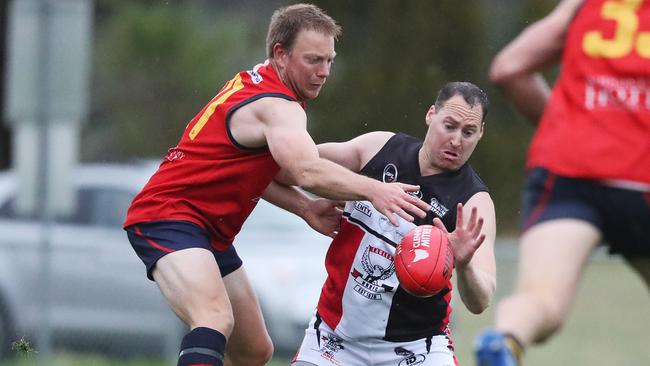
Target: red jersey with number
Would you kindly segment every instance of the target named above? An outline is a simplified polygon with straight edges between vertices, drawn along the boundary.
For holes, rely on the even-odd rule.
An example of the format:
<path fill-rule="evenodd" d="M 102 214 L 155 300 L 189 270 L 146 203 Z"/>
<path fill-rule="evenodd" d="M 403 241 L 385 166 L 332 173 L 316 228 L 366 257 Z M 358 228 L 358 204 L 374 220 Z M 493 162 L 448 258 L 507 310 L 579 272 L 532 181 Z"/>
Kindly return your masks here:
<path fill-rule="evenodd" d="M 237 143 L 230 133 L 229 120 L 233 113 L 247 104 L 264 97 L 276 97 L 298 102 L 295 93 L 281 82 L 276 72 L 267 61 L 251 70 L 238 73 L 188 124 L 178 145 L 170 150 L 156 172 L 134 200 L 128 211 L 124 227 L 143 222 L 166 220 L 181 220 L 193 222 L 209 231 L 213 237 L 213 246 L 219 250 L 224 250 L 230 245 L 244 222 L 279 169 L 267 147 L 256 149 L 247 148 Z"/>
<path fill-rule="evenodd" d="M 568 30 L 562 62 L 562 69 L 529 150 L 528 167 L 544 167 L 557 174 L 572 177 L 605 180 L 623 180 L 650 184 L 650 1 L 636 0 L 624 1 L 586 0 L 580 9 Z"/>

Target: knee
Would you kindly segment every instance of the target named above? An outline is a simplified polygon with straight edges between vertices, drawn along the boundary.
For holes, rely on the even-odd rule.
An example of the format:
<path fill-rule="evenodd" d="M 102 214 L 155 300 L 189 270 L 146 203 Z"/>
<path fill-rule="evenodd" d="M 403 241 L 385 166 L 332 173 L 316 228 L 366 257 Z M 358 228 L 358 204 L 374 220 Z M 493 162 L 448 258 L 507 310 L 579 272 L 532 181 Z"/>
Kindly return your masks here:
<path fill-rule="evenodd" d="M 516 334 L 525 344 L 530 343 L 541 343 L 547 340 L 551 336 L 559 331 L 564 325 L 566 320 L 567 306 L 561 301 L 557 301 L 552 298 L 541 296 L 531 292 L 525 292 L 504 299 L 498 304 L 497 313 L 498 325 L 512 333 Z"/>
<path fill-rule="evenodd" d="M 241 350 L 238 352 L 227 352 L 227 358 L 230 362 L 226 364 L 234 366 L 262 366 L 267 364 L 272 359 L 274 351 L 274 347 L 269 337 L 263 341 L 259 341 L 255 344 L 251 345 L 245 350 Z"/>
<path fill-rule="evenodd" d="M 231 336 L 234 326 L 234 317 L 231 308 L 225 308 L 214 305 L 210 305 L 206 304 L 200 308 L 193 311 L 188 325 L 192 328 L 201 327 L 205 327 L 215 329 L 222 333 L 227 337 Z"/>
<path fill-rule="evenodd" d="M 566 310 L 560 305 L 556 303 L 548 301 L 546 302 L 540 300 L 540 309 L 543 313 L 543 331 L 539 335 L 538 342 L 543 342 L 556 333 L 566 324 Z"/>

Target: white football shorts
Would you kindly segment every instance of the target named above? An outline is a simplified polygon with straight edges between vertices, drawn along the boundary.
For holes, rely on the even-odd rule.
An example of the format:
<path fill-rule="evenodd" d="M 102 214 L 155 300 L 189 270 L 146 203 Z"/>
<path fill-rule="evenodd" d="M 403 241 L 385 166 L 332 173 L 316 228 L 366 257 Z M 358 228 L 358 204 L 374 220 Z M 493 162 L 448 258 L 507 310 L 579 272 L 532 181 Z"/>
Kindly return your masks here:
<path fill-rule="evenodd" d="M 450 340 L 444 335 L 432 337 L 430 345 L 425 339 L 406 342 L 390 342 L 377 339 L 347 340 L 338 335 L 322 321 L 317 330 L 313 327 L 317 317 L 313 317 L 309 326 L 306 330 L 304 339 L 297 353 L 294 358 L 293 363 L 300 361 L 319 366 L 457 366 Z"/>

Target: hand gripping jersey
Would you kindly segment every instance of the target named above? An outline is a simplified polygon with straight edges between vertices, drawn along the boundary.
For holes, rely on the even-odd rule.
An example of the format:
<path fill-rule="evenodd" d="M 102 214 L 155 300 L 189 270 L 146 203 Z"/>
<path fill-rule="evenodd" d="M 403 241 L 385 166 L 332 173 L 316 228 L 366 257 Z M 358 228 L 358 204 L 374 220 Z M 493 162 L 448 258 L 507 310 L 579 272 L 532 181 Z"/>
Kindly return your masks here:
<path fill-rule="evenodd" d="M 458 171 L 421 177 L 417 154 L 423 142 L 407 135 L 397 134 L 390 139 L 362 170 L 362 174 L 386 182 L 399 182 L 420 185 L 421 190 L 416 193 L 417 197 L 431 204 L 432 208 L 425 219 L 416 218 L 415 224 L 400 219 L 400 227 L 395 227 L 367 201 L 347 202 L 340 230 L 327 252 L 326 265 L 328 276 L 323 287 L 317 310 L 321 319 L 341 337 L 349 339 L 373 338 L 397 342 L 414 340 L 437 335 L 446 335 L 451 309 L 451 283 L 437 295 L 427 298 L 419 298 L 409 295 L 399 287 L 393 260 L 396 245 L 408 231 L 417 225 L 430 224 L 434 217 L 440 217 L 449 231 L 454 231 L 456 216 L 456 203 L 466 203 L 476 192 L 487 191 L 487 188 L 472 168 L 466 164 Z"/>
<path fill-rule="evenodd" d="M 296 95 L 283 83 L 267 61 L 251 70 L 238 73 L 188 124 L 178 145 L 170 150 L 160 166 L 141 192 L 137 195 L 128 211 L 124 227 L 138 223 L 162 220 L 180 220 L 193 222 L 209 231 L 213 238 L 213 246 L 220 251 L 229 246 L 268 185 L 279 169 L 267 148 L 253 149 L 239 145 L 230 134 L 229 119 L 235 111 L 251 102 L 264 97 L 275 97 L 297 102 Z"/>
<path fill-rule="evenodd" d="M 529 150 L 528 168 L 543 167 L 555 173 L 568 177 L 627 181 L 650 184 L 650 0 L 613 1 L 609 0 L 587 0 L 578 11 L 567 32 L 561 72 Z"/>

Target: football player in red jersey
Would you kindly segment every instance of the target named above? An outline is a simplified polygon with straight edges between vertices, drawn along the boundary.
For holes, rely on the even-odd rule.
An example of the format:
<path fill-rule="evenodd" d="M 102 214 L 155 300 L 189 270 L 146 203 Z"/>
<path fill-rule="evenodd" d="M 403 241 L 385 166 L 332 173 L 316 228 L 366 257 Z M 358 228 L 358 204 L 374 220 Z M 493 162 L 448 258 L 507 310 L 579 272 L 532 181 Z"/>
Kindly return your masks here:
<path fill-rule="evenodd" d="M 264 365 L 271 357 L 273 349 L 254 294 L 232 243 L 241 226 L 261 197 L 302 215 L 314 228 L 330 235 L 337 221 L 335 203 L 311 199 L 295 189 L 271 183 L 281 167 L 299 187 L 330 199 L 367 199 L 396 224 L 400 218 L 414 220 L 412 215 L 423 216 L 430 206 L 408 194 L 420 187 L 398 183 L 387 184 L 356 174 L 319 156 L 316 146 L 306 129 L 305 101 L 316 98 L 327 79 L 335 56 L 334 45 L 341 28 L 315 5 L 297 4 L 278 9 L 272 16 L 267 37 L 267 61 L 235 75 L 205 107 L 189 122 L 177 146 L 171 149 L 159 168 L 130 206 L 124 226 L 133 247 L 145 264 L 148 277 L 155 281 L 174 311 L 192 329 L 182 340 L 178 365 L 202 364 L 207 365 Z"/>
<path fill-rule="evenodd" d="M 490 70 L 490 78 L 503 89 L 523 115 L 538 127 L 529 149 L 519 254 L 519 274 L 514 292 L 502 300 L 497 309 L 495 329 L 487 330 L 478 337 L 476 354 L 479 366 L 518 365 L 524 347 L 544 341 L 554 334 L 565 321 L 585 264 L 594 250 L 604 241 L 611 252 L 621 254 L 646 282 L 650 281 L 650 140 L 650 46 L 650 1 L 563 0 L 552 12 L 526 29 L 497 55 Z M 552 91 L 539 71 L 560 61 L 563 66 Z"/>

